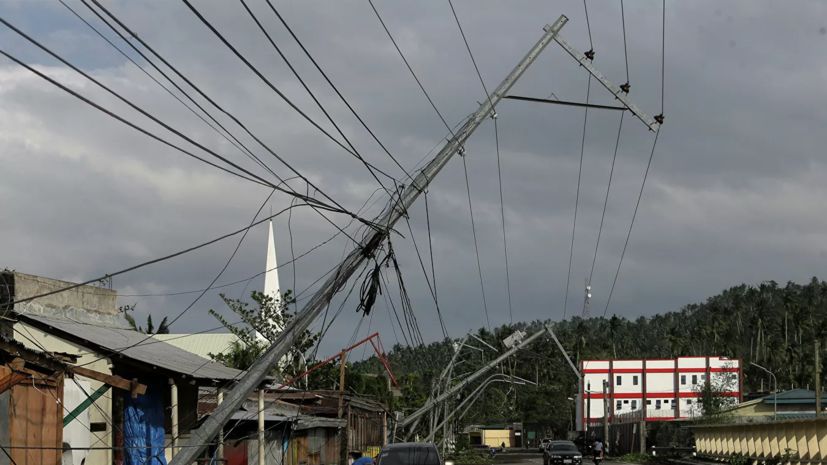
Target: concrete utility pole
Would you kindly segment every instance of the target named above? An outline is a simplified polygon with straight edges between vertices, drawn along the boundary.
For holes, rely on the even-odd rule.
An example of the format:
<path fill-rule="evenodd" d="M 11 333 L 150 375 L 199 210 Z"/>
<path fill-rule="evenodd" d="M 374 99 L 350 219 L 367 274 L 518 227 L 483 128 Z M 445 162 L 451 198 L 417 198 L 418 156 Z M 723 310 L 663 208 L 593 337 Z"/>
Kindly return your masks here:
<path fill-rule="evenodd" d="M 451 412 L 445 417 L 441 423 L 436 426 L 424 440 L 424 442 L 432 442 L 436 432 L 440 427 L 444 427 L 465 404 L 471 402 L 462 412 L 458 418 L 462 418 L 468 410 L 473 404 L 485 388 L 491 384 L 497 382 L 509 383 L 516 384 L 526 384 L 525 380 L 500 373 L 498 373 L 491 376 L 471 393 Z M 515 383 L 515 380 L 520 382 L 519 383 Z"/>
<path fill-rule="evenodd" d="M 339 388 L 338 411 L 337 419 L 341 419 L 343 414 L 343 400 L 345 380 L 345 372 L 347 351 L 343 350 L 341 353 L 341 362 L 340 373 Z M 342 447 L 342 434 L 341 430 L 337 436 L 337 455 L 341 455 Z M 345 426 L 347 432 L 349 429 L 349 422 L 347 422 Z M 347 449 L 345 452 L 345 462 L 347 459 Z M 346 450 L 348 446 L 345 442 L 344 446 Z"/>
<path fill-rule="evenodd" d="M 412 426 L 409 431 L 405 436 L 406 441 L 413 431 L 419 419 L 440 403 L 459 392 L 466 386 L 502 362 L 510 357 L 515 353 L 547 332 L 554 335 L 550 325 L 545 325 L 542 329 L 527 337 L 497 358 L 459 382 L 456 386 L 448 389 L 441 395 L 435 399 L 428 400 L 424 406 L 410 415 L 399 425 L 404 428 Z M 575 371 L 578 377 L 580 372 Z M 564 351 L 564 357 L 568 358 Z"/>
<path fill-rule="evenodd" d="M 397 221 L 408 214 L 408 210 L 435 177 L 447 164 L 456 153 L 463 152 L 465 143 L 482 122 L 494 113 L 495 106 L 535 60 L 568 20 L 564 15 L 553 24 L 544 26 L 545 33 L 520 62 L 442 149 L 416 176 L 412 184 L 407 186 L 398 199 L 391 199 L 382 214 L 375 219 L 373 232 L 365 236 L 360 245 L 351 252 L 264 354 L 248 370 L 233 390 L 228 393 L 225 400 L 191 436 L 180 453 L 171 461 L 169 465 L 188 465 L 193 463 L 254 390 L 266 377 L 269 372 L 294 344 L 298 337 L 317 318 L 337 292 L 343 288 L 352 276 L 382 244 Z"/>
<path fill-rule="evenodd" d="M 589 437 L 589 432 L 591 420 L 590 421 L 591 415 L 591 394 L 590 383 L 587 383 L 587 406 L 586 408 L 587 412 L 585 416 L 586 421 L 585 430 L 587 440 Z"/>
<path fill-rule="evenodd" d="M 608 398 L 608 381 L 603 379 L 603 394 L 604 416 L 603 434 L 604 434 L 603 440 L 605 453 L 609 452 L 609 421 L 608 423 L 609 415 L 609 407 L 610 409 Z"/>

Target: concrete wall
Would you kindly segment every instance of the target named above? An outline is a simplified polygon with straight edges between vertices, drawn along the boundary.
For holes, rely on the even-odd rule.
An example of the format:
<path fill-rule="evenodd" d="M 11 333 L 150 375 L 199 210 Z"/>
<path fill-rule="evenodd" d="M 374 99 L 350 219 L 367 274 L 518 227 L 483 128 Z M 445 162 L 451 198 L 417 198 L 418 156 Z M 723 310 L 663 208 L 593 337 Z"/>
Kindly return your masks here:
<path fill-rule="evenodd" d="M 58 308 L 62 309 L 71 308 L 82 309 L 88 312 L 110 315 L 117 315 L 117 291 L 91 286 L 81 286 L 81 287 L 36 299 L 37 304 L 50 308 Z M 14 272 L 15 299 L 17 300 L 49 292 L 75 284 L 69 282 Z"/>
<path fill-rule="evenodd" d="M 103 373 L 112 374 L 107 358 L 100 360 L 103 355 L 73 343 L 44 332 L 36 328 L 21 322 L 14 325 L 15 332 L 19 332 L 21 336 L 14 338 L 26 346 L 36 350 L 43 350 L 31 341 L 36 342 L 48 351 L 69 353 L 79 357 L 78 364 L 83 364 L 97 360 L 84 367 Z M 112 410 L 111 391 L 103 395 L 88 409 L 90 423 L 102 423 L 106 425 L 104 431 L 91 433 L 90 447 L 112 447 L 112 428 L 110 424 Z M 92 450 L 86 460 L 85 465 L 107 465 L 112 463 L 112 455 L 111 450 Z M 78 377 L 78 379 L 87 381 L 91 393 L 103 384 L 98 381 Z M 64 382 L 74 384 L 68 377 Z M 64 414 L 68 413 L 64 409 Z"/>

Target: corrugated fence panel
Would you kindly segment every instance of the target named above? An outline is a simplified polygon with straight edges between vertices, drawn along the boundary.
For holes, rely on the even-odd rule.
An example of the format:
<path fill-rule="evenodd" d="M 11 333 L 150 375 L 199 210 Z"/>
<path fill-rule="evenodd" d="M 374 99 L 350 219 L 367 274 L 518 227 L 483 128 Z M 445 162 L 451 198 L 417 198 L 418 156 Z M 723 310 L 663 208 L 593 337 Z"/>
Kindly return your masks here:
<path fill-rule="evenodd" d="M 743 423 L 720 425 L 698 425 L 691 427 L 694 431 L 696 443 L 697 455 L 720 459 L 726 459 L 737 453 L 748 455 L 754 460 L 764 460 L 781 456 L 789 452 L 793 457 L 789 463 L 796 464 L 824 463 L 827 452 L 827 418 L 811 418 L 770 422 Z"/>

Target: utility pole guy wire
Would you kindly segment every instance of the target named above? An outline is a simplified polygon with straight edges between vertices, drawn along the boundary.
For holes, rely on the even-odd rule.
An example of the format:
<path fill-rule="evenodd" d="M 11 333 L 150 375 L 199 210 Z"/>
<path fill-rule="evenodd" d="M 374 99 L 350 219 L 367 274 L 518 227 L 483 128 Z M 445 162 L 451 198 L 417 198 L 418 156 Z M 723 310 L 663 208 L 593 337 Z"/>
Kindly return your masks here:
<path fill-rule="evenodd" d="M 484 101 L 470 119 L 416 177 L 413 183 L 406 188 L 398 202 L 392 198 L 385 210 L 376 220 L 377 229 L 363 239 L 360 246 L 352 251 L 339 266 L 337 272 L 327 280 L 267 351 L 253 364 L 235 388 L 227 394 L 226 398 L 198 429 L 194 431 L 184 447 L 171 461 L 169 465 L 181 465 L 193 463 L 205 449 L 204 444 L 217 435 L 258 385 L 266 378 L 268 373 L 293 345 L 297 337 L 320 315 L 331 299 L 348 281 L 352 275 L 379 247 L 388 236 L 391 229 L 397 221 L 407 214 L 407 210 L 454 155 L 463 148 L 464 143 L 479 126 L 493 112 L 494 107 L 536 59 L 567 21 L 566 16 L 561 16 L 552 26 L 546 25 L 544 35 L 495 90 L 488 100 Z"/>

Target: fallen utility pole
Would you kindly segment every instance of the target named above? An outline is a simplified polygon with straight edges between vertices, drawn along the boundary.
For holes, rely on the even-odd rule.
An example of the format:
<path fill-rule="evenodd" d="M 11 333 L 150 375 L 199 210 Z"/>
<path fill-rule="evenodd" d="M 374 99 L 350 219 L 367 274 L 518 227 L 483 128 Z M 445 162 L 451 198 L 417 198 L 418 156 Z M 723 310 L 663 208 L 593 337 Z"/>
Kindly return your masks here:
<path fill-rule="evenodd" d="M 352 251 L 332 275 L 320 288 L 264 354 L 252 365 L 234 388 L 228 393 L 226 398 L 191 436 L 179 454 L 174 457 L 170 465 L 188 465 L 194 462 L 254 390 L 267 376 L 269 372 L 294 344 L 298 337 L 325 309 L 334 295 L 342 289 L 356 271 L 373 255 L 388 236 L 396 222 L 408 214 L 408 210 L 419 196 L 456 153 L 464 152 L 464 144 L 483 121 L 494 113 L 494 108 L 557 34 L 568 19 L 562 15 L 555 23 L 544 27 L 545 33 L 520 62 L 435 157 L 416 176 L 412 184 L 406 187 L 398 199 L 391 199 L 383 212 L 374 222 L 374 231 L 363 239 L 359 246 Z"/>
<path fill-rule="evenodd" d="M 493 360 L 483 367 L 458 383 L 453 387 L 448 389 L 436 399 L 432 399 L 428 401 L 418 410 L 407 417 L 399 426 L 405 428 L 413 424 L 426 413 L 436 406 L 461 390 L 470 383 L 477 379 L 496 366 L 513 355 L 518 351 L 544 334 L 552 331 L 549 324 L 525 339 L 504 353 L 499 357 Z M 411 432 L 410 430 L 405 437 L 407 439 Z"/>
<path fill-rule="evenodd" d="M 489 385 L 495 382 L 514 383 L 513 379 L 508 375 L 501 373 L 496 373 L 492 375 L 473 391 L 451 412 L 445 416 L 441 423 L 431 430 L 424 440 L 424 442 L 433 442 L 437 430 L 445 426 L 453 417 L 466 403 L 470 402 L 469 408 L 473 404 L 481 392 Z M 516 384 L 525 384 L 524 382 L 522 383 L 515 383 Z"/>

